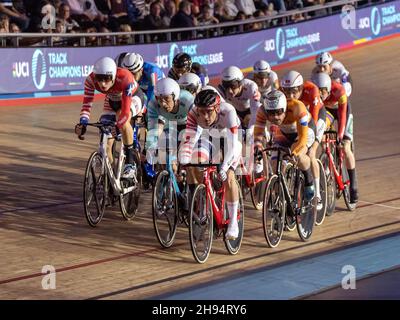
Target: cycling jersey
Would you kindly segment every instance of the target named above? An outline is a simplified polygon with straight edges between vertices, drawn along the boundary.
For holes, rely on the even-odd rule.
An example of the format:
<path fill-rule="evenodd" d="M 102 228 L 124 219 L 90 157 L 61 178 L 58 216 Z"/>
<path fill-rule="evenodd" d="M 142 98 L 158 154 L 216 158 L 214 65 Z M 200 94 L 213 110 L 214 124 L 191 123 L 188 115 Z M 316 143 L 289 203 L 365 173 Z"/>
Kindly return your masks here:
<path fill-rule="evenodd" d="M 225 102 L 221 102 L 216 121 L 208 127 L 201 126 L 198 122 L 198 117 L 196 114 L 197 107 L 195 106 L 189 111 L 185 134 L 185 138 L 179 153 L 179 159 L 182 164 L 190 163 L 195 145 L 198 141 L 200 146 L 207 146 L 210 137 L 219 144 L 221 138 L 226 140 L 227 148 L 223 148 L 224 152 L 224 159 L 220 169 L 227 171 L 231 166 L 234 170 L 239 162 L 241 155 L 241 144 L 238 138 L 238 129 L 240 125 L 240 121 L 233 106 Z"/>
<path fill-rule="evenodd" d="M 146 94 L 147 98 L 147 102 L 148 101 L 152 100 L 154 96 L 154 92 L 155 84 L 156 84 L 158 80 L 165 78 L 165 75 L 161 69 L 156 65 L 152 63 L 146 62 L 144 62 L 143 69 L 143 73 L 141 79 L 139 80 L 139 84 L 142 89 Z"/>
<path fill-rule="evenodd" d="M 344 87 L 339 83 L 335 81 L 332 81 L 331 92 L 327 99 L 323 102 L 328 112 L 329 111 L 334 110 L 334 113 L 337 114 L 338 128 L 338 138 L 342 140 L 345 132 L 347 113 L 347 96 Z"/>
<path fill-rule="evenodd" d="M 130 71 L 121 68 L 117 68 L 116 77 L 113 86 L 106 92 L 102 92 L 100 88 L 95 81 L 95 76 L 93 72 L 86 77 L 84 88 L 84 96 L 80 116 L 89 120 L 92 105 L 93 105 L 94 94 L 95 90 L 105 93 L 109 99 L 110 103 L 104 104 L 103 113 L 110 113 L 115 112 L 121 109 L 121 112 L 118 118 L 117 125 L 120 129 L 129 119 L 129 115 L 132 102 L 132 98 L 137 90 L 138 85 Z"/>
<path fill-rule="evenodd" d="M 291 147 L 292 152 L 294 155 L 298 155 L 302 148 L 308 146 L 313 143 L 308 139 L 309 131 L 309 123 L 312 119 L 304 104 L 300 100 L 292 99 L 287 102 L 286 116 L 282 124 L 278 127 L 284 136 L 291 137 L 297 136 L 297 140 Z M 265 127 L 272 125 L 267 119 L 267 116 L 264 108 L 259 108 L 254 131 L 254 141 L 255 145 L 261 145 L 265 134 Z"/>
<path fill-rule="evenodd" d="M 261 105 L 260 100 L 261 96 L 256 83 L 249 79 L 243 79 L 242 91 L 239 96 L 234 97 L 230 96 L 222 85 L 218 85 L 218 89 L 226 101 L 232 104 L 240 116 L 240 114 L 244 115 L 249 113 L 251 114 L 251 118 L 249 122 L 249 128 L 255 124 L 257 111 Z"/>
<path fill-rule="evenodd" d="M 258 85 L 258 89 L 261 94 L 267 94 L 273 90 L 274 90 L 274 84 L 277 79 L 278 81 L 278 76 L 276 72 L 272 71 L 269 73 L 269 77 L 267 83 L 264 87 L 262 87 Z M 249 79 L 255 82 L 254 78 L 254 74 L 251 74 L 251 76 L 249 76 Z"/>
<path fill-rule="evenodd" d="M 188 113 L 194 102 L 194 98 L 192 94 L 185 90 L 181 90 L 179 98 L 179 107 L 176 113 L 167 112 L 165 109 L 160 107 L 156 99 L 152 99 L 148 105 L 148 132 L 146 142 L 146 149 L 157 149 L 158 141 L 158 124 L 161 123 L 164 125 L 164 130 L 175 129 L 171 126 L 176 125 L 180 127 L 186 125 Z"/>

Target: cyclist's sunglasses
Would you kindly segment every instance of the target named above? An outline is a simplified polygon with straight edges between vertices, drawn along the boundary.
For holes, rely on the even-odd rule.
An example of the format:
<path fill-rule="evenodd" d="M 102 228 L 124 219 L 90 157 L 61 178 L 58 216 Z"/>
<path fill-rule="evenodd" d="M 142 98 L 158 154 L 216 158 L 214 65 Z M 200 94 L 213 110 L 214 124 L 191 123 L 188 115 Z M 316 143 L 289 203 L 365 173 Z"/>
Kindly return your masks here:
<path fill-rule="evenodd" d="M 279 109 L 275 110 L 266 110 L 267 115 L 273 116 L 271 115 L 277 115 L 279 116 L 283 114 L 284 112 L 284 110 L 282 109 Z"/>
<path fill-rule="evenodd" d="M 234 81 L 222 81 L 222 86 L 226 89 L 232 88 L 230 89 L 236 89 L 240 87 L 241 83 L 241 82 L 237 80 L 232 80 Z"/>
<path fill-rule="evenodd" d="M 197 87 L 195 85 L 191 84 L 187 85 L 181 85 L 180 88 L 184 90 L 188 91 L 193 94 L 197 92 Z"/>
<path fill-rule="evenodd" d="M 96 74 L 95 76 L 95 80 L 99 82 L 105 81 L 106 82 L 112 81 L 112 75 L 106 75 L 100 74 Z"/>

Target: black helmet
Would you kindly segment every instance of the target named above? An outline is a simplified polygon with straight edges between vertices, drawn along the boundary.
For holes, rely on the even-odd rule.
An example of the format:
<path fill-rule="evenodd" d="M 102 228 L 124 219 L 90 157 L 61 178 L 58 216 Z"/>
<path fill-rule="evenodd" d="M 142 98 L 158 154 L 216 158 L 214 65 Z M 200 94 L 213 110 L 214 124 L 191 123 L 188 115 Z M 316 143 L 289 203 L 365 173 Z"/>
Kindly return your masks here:
<path fill-rule="evenodd" d="M 129 53 L 127 52 L 123 52 L 119 54 L 118 54 L 115 59 L 115 64 L 116 62 L 117 67 L 123 67 L 122 64 L 124 57 Z"/>
<path fill-rule="evenodd" d="M 196 95 L 195 102 L 194 102 L 196 106 L 202 108 L 200 107 L 208 108 L 218 106 L 220 103 L 220 98 L 219 94 L 215 91 L 211 89 L 203 89 Z"/>
<path fill-rule="evenodd" d="M 173 67 L 178 68 L 185 68 L 186 72 L 190 72 L 192 64 L 192 60 L 189 54 L 185 53 L 178 53 L 174 58 L 172 63 Z"/>

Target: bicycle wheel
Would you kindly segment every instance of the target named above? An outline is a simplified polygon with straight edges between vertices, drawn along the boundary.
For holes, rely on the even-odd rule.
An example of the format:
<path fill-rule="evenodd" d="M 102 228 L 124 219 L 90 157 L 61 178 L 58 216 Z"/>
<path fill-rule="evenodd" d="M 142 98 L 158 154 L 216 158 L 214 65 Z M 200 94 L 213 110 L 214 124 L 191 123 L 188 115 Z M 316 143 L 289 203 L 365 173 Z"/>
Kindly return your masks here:
<path fill-rule="evenodd" d="M 324 171 L 324 175 L 326 180 L 326 216 L 331 216 L 333 213 L 335 209 L 336 203 L 336 181 L 334 176 L 330 169 L 329 162 L 329 158 L 327 154 L 323 153 L 320 158 Z M 320 177 L 322 176 L 320 173 Z"/>
<path fill-rule="evenodd" d="M 254 185 L 250 190 L 251 198 L 254 208 L 259 211 L 263 209 L 262 208 L 264 198 L 264 194 L 267 181 L 263 180 L 259 182 L 254 184 Z M 258 174 L 254 172 L 252 174 L 252 181 L 254 181 L 257 179 L 259 179 L 264 176 L 264 173 L 262 172 Z"/>
<path fill-rule="evenodd" d="M 177 230 L 178 220 L 178 203 L 176 194 L 172 186 L 168 170 L 164 170 L 159 172 L 156 178 L 152 196 L 152 206 L 153 224 L 157 238 L 162 247 L 168 248 L 173 244 Z"/>
<path fill-rule="evenodd" d="M 238 221 L 239 233 L 238 237 L 234 240 L 229 240 L 225 238 L 226 229 L 224 232 L 224 240 L 225 246 L 227 250 L 230 254 L 234 255 L 238 253 L 243 239 L 244 227 L 244 204 L 242 192 L 239 184 L 237 181 L 239 193 L 239 198 L 238 217 Z M 225 201 L 225 214 L 228 214 L 227 206 Z"/>
<path fill-rule="evenodd" d="M 105 167 L 102 156 L 97 152 L 93 152 L 89 158 L 86 168 L 84 180 L 83 196 L 85 217 L 90 226 L 95 227 L 101 220 L 104 214 L 107 200 L 108 177 L 105 171 Z"/>
<path fill-rule="evenodd" d="M 296 218 L 296 223 L 298 234 L 302 241 L 308 241 L 312 234 L 315 223 L 315 212 L 314 208 L 315 204 L 315 200 L 313 204 L 309 203 L 305 203 L 304 198 L 305 183 L 303 175 L 300 171 L 300 174 L 297 187 L 297 191 L 296 198 L 298 202 Z"/>
<path fill-rule="evenodd" d="M 287 163 L 285 169 L 285 175 L 287 182 L 288 189 L 292 200 L 296 199 L 295 198 L 294 196 L 295 170 L 292 163 Z M 287 205 L 285 219 L 286 224 L 285 225 L 285 230 L 290 231 L 290 232 L 296 229 L 296 218 L 294 213 L 293 215 L 289 203 L 285 204 Z"/>
<path fill-rule="evenodd" d="M 142 176 L 141 165 L 139 155 L 136 151 L 133 155 L 134 157 L 134 162 L 136 169 L 136 173 L 134 178 L 130 179 L 121 179 L 121 187 L 124 188 L 133 187 L 133 190 L 125 194 L 121 193 L 119 198 L 120 208 L 122 214 L 125 220 L 132 220 L 135 216 L 137 212 L 139 204 L 139 201 L 141 190 L 140 191 L 141 185 Z"/>
<path fill-rule="evenodd" d="M 320 187 L 319 185 L 322 204 L 323 207 L 319 210 L 316 209 L 316 219 L 315 223 L 317 226 L 321 225 L 324 221 L 326 215 L 327 209 L 327 185 L 324 168 L 321 161 L 318 158 L 317 160 L 319 168 L 320 182 L 319 180 Z"/>
<path fill-rule="evenodd" d="M 213 213 L 210 199 L 207 197 L 205 184 L 199 184 L 196 188 L 193 195 L 189 217 L 189 239 L 193 256 L 198 263 L 203 263 L 208 259 L 211 249 L 213 237 Z"/>
<path fill-rule="evenodd" d="M 263 228 L 265 237 L 268 244 L 272 248 L 277 247 L 281 240 L 283 233 L 285 224 L 286 204 L 285 197 L 282 185 L 279 180 L 278 175 L 273 175 L 269 180 L 265 192 L 265 196 L 263 206 Z"/>
<path fill-rule="evenodd" d="M 356 208 L 356 203 L 350 203 L 350 192 L 349 175 L 345 164 L 343 160 L 342 171 L 342 177 L 344 185 L 343 196 L 344 194 L 344 200 L 345 204 L 349 211 L 354 211 Z"/>

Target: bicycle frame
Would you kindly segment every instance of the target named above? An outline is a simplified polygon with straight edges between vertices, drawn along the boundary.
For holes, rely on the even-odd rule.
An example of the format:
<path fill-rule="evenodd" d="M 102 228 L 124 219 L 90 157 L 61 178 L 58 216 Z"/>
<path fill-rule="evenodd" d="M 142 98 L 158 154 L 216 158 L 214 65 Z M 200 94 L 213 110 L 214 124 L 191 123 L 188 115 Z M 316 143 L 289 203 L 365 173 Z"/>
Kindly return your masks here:
<path fill-rule="evenodd" d="M 329 160 L 329 168 L 331 172 L 333 172 L 335 177 L 336 183 L 340 191 L 344 191 L 345 185 L 349 184 L 349 181 L 343 182 L 343 179 L 341 170 L 343 162 L 343 150 L 336 145 L 336 139 L 329 138 L 329 134 L 338 134 L 334 131 L 326 131 L 325 134 L 325 152 L 328 156 Z M 331 152 L 331 147 L 335 147 L 338 152 L 338 170 L 336 167 L 334 161 L 333 156 Z"/>

